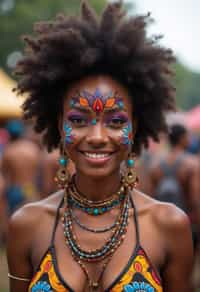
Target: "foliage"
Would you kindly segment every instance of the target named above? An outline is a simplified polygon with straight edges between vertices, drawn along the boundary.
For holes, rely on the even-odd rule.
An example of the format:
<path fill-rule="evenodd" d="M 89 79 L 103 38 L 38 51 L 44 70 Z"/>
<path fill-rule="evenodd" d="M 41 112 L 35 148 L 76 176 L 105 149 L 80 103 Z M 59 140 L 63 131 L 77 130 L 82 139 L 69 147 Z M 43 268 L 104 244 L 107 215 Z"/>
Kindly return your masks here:
<path fill-rule="evenodd" d="M 69 14 L 76 14 L 78 13 L 81 0 L 58 0 L 60 1 L 50 0 L 0 0 L 0 37 L 1 41 L 0 52 L 0 66 L 11 75 L 12 68 L 9 68 L 7 64 L 8 60 L 8 56 L 11 56 L 13 52 L 20 52 L 23 47 L 23 43 L 20 39 L 20 36 L 32 32 L 33 24 L 36 21 L 45 20 L 54 17 L 57 13 L 62 12 Z M 200 74 L 191 71 L 179 62 L 175 65 L 176 79 L 175 85 L 177 89 L 177 101 L 178 107 L 185 109 L 189 109 L 200 103 Z M 88 0 L 89 3 L 95 8 L 98 13 L 100 13 L 108 0 Z M 125 0 L 125 8 L 132 13 L 135 8 L 135 3 L 129 0 Z"/>
<path fill-rule="evenodd" d="M 177 91 L 176 98 L 178 107 L 182 109 L 187 110 L 192 108 L 198 104 L 200 104 L 200 85 L 199 87 L 200 81 L 200 74 L 198 73 L 193 72 L 186 67 L 182 64 L 178 62 L 175 66 L 176 77 L 175 78 L 176 81 L 175 84 Z"/>
<path fill-rule="evenodd" d="M 20 36 L 32 32 L 33 23 L 37 21 L 49 19 L 53 17 L 58 13 L 63 12 L 69 14 L 77 14 L 79 10 L 81 0 L 60 0 L 58 1 L 52 0 L 1 0 L 0 5 L 0 36 L 1 40 L 0 53 L 0 67 L 2 67 L 9 73 L 11 73 L 11 69 L 7 65 L 8 56 L 14 52 L 21 52 L 24 43 L 20 40 Z M 94 8 L 98 13 L 102 10 L 108 0 L 87 0 Z"/>

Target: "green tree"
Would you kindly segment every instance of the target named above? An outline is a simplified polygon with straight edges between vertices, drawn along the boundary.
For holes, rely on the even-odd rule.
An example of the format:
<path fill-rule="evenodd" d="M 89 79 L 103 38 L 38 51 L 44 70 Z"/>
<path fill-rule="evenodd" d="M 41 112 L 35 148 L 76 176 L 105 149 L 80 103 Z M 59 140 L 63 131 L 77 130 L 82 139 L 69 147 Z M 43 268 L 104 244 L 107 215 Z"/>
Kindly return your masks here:
<path fill-rule="evenodd" d="M 15 63 L 16 59 L 19 57 L 23 47 L 23 43 L 20 39 L 20 36 L 24 34 L 29 34 L 32 30 L 34 22 L 42 20 L 47 20 L 55 16 L 57 13 L 62 12 L 69 14 L 77 14 L 79 10 L 81 0 L 61 0 L 57 1 L 53 0 L 0 0 L 0 38 L 1 42 L 0 49 L 0 67 L 4 68 L 8 73 L 11 73 L 12 67 Z M 107 0 L 87 0 L 99 14 L 102 9 L 107 4 Z"/>
<path fill-rule="evenodd" d="M 190 70 L 182 64 L 178 62 L 175 66 L 175 73 L 176 73 L 175 77 L 176 97 L 178 107 L 185 110 L 188 110 L 200 103 L 200 85 L 199 87 L 200 81 L 200 74 L 194 72 Z"/>

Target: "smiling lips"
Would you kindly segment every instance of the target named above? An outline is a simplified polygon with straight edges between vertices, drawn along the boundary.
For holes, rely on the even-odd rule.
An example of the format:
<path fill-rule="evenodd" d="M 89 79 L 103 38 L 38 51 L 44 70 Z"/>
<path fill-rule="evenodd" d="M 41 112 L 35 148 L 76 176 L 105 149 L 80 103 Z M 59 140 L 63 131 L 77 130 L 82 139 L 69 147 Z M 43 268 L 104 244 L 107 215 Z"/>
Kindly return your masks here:
<path fill-rule="evenodd" d="M 102 162 L 102 163 L 105 162 L 110 159 L 110 158 L 113 153 L 114 152 L 106 152 L 102 153 L 101 151 L 101 153 L 97 152 L 89 152 L 83 151 L 85 152 L 81 152 L 86 158 L 92 162 L 97 162 L 95 163 Z"/>
<path fill-rule="evenodd" d="M 94 153 L 84 152 L 84 155 L 90 158 L 101 159 L 101 158 L 105 158 L 110 156 L 110 153 Z"/>

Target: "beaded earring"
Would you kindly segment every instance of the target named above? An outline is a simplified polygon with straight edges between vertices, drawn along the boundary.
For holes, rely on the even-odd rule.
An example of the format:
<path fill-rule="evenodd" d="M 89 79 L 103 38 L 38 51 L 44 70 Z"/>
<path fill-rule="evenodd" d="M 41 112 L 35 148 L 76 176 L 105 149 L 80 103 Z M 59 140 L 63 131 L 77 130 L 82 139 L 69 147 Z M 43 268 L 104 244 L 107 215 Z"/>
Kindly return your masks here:
<path fill-rule="evenodd" d="M 135 166 L 134 154 L 133 153 L 129 153 L 128 158 L 126 164 L 126 169 L 123 176 L 123 182 L 124 186 L 131 190 L 137 185 L 138 181 L 138 179 L 136 171 L 134 166 Z"/>
<path fill-rule="evenodd" d="M 60 146 L 61 151 L 61 155 L 59 159 L 59 168 L 56 174 L 55 180 L 58 185 L 58 187 L 63 189 L 67 187 L 67 186 L 70 181 L 71 177 L 67 169 L 67 164 L 68 166 L 69 160 L 66 151 L 65 152 L 64 147 L 61 142 L 61 148 Z"/>

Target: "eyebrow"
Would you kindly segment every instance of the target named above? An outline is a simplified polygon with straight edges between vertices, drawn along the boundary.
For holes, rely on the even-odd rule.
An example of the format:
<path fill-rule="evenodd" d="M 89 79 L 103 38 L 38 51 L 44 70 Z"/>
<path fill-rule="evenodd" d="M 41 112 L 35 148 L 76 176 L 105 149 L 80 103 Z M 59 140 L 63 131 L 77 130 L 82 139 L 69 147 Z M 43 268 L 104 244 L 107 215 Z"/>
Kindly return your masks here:
<path fill-rule="evenodd" d="M 87 113 L 91 113 L 92 111 L 93 110 L 89 108 L 91 107 L 85 107 L 84 105 L 84 107 L 78 104 L 74 104 L 72 108 L 73 109 L 79 110 L 79 111 Z"/>
<path fill-rule="evenodd" d="M 109 113 L 122 112 L 127 112 L 127 110 L 123 108 L 122 110 L 118 105 L 116 105 L 111 108 L 105 108 L 104 111 L 105 113 Z"/>

